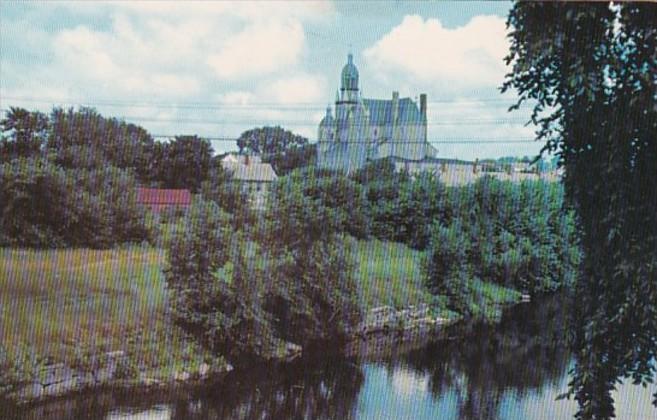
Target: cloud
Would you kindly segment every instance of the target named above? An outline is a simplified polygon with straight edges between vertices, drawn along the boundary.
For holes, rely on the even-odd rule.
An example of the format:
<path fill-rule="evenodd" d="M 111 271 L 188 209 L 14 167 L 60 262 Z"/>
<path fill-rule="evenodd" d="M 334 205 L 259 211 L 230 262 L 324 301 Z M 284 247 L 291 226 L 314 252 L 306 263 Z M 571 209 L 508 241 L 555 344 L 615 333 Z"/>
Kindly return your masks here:
<path fill-rule="evenodd" d="M 403 75 L 425 82 L 437 83 L 446 88 L 469 86 L 485 86 L 501 84 L 505 71 L 503 59 L 508 50 L 508 45 L 504 19 L 496 16 L 475 16 L 464 26 L 451 29 L 444 27 L 438 19 L 425 19 L 416 15 L 404 17 L 401 23 L 364 52 L 366 63 L 384 77 L 391 79 Z"/>
<path fill-rule="evenodd" d="M 264 94 L 277 102 L 284 104 L 299 104 L 317 102 L 322 101 L 325 97 L 327 92 L 325 78 L 318 76 L 314 76 L 306 74 L 300 74 L 295 76 L 282 78 L 274 81 L 264 89 Z"/>
<path fill-rule="evenodd" d="M 219 78 L 231 80 L 248 78 L 270 74 L 297 65 L 304 45 L 304 35 L 302 25 L 297 21 L 290 21 L 286 22 L 272 22 L 264 24 L 259 23 L 251 25 L 225 41 L 218 53 L 209 56 L 207 62 Z"/>

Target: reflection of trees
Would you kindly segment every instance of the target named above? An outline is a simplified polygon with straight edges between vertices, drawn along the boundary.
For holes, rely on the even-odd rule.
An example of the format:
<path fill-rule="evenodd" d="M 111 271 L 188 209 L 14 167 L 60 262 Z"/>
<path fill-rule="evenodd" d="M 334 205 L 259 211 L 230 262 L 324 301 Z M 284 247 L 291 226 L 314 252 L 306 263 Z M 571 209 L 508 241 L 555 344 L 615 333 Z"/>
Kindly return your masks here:
<path fill-rule="evenodd" d="M 174 404 L 174 419 L 279 419 L 317 419 L 352 418 L 358 394 L 364 379 L 362 371 L 355 365 L 339 361 L 329 361 L 320 366 L 301 363 L 294 366 L 274 367 L 266 367 L 230 376 L 218 386 L 204 390 L 203 394 L 192 400 L 183 400 Z"/>
<path fill-rule="evenodd" d="M 463 339 L 433 343 L 426 348 L 410 353 L 406 360 L 412 367 L 430 375 L 430 391 L 437 396 L 444 395 L 451 390 L 457 395 L 461 419 L 497 419 L 500 403 L 505 395 L 515 395 L 521 397 L 529 392 L 537 390 L 547 383 L 558 384 L 567 368 L 569 354 L 565 346 L 566 332 L 566 298 L 559 294 L 536 303 L 520 306 L 507 312 L 499 326 L 477 325 L 471 326 Z"/>

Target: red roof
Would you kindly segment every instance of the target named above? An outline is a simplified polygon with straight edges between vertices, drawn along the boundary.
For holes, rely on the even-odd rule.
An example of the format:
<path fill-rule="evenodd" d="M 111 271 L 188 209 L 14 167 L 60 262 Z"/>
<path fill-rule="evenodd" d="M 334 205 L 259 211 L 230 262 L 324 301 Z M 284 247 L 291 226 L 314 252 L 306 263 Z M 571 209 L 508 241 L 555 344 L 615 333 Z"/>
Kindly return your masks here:
<path fill-rule="evenodd" d="M 144 188 L 139 187 L 137 190 L 137 201 L 139 204 L 159 206 L 173 205 L 178 206 L 189 206 L 192 201 L 192 196 L 190 191 L 186 189 L 166 189 Z"/>

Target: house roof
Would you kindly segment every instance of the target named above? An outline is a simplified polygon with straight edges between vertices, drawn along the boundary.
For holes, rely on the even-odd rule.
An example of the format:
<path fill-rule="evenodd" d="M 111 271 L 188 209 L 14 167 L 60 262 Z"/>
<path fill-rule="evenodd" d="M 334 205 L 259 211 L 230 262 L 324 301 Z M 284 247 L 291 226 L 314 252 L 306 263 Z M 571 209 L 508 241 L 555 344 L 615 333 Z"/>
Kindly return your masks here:
<path fill-rule="evenodd" d="M 266 182 L 272 182 L 276 180 L 277 176 L 271 165 L 268 163 L 252 163 L 246 164 L 222 161 L 223 168 L 230 172 L 234 180 L 243 181 Z"/>
<path fill-rule="evenodd" d="M 190 191 L 186 189 L 165 189 L 145 188 L 139 187 L 137 190 L 137 203 L 151 205 L 190 205 L 192 201 L 192 196 Z"/>

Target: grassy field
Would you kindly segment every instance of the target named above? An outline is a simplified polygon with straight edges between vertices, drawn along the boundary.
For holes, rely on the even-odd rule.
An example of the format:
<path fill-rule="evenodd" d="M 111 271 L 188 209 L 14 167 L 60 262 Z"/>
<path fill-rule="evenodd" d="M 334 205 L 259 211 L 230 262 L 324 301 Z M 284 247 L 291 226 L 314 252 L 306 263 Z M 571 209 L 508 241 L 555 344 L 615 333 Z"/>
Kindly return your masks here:
<path fill-rule="evenodd" d="M 421 266 L 422 253 L 399 243 L 385 242 L 376 240 L 358 241 L 356 245 L 356 275 L 360 289 L 360 294 L 363 307 L 368 308 L 385 305 L 401 308 L 410 305 L 417 305 L 421 303 L 427 303 L 431 300 L 431 296 L 425 289 L 422 283 Z"/>
<path fill-rule="evenodd" d="M 10 350 L 24 346 L 53 361 L 74 362 L 85 349 L 99 351 L 127 350 L 134 361 L 149 367 L 175 366 L 177 360 L 203 356 L 203 352 L 189 340 L 185 340 L 180 330 L 173 325 L 167 314 L 167 296 L 162 270 L 165 260 L 164 252 L 161 248 L 132 247 L 107 250 L 69 249 L 61 250 L 34 250 L 0 249 L 0 342 Z M 401 308 L 411 305 L 442 301 L 433 297 L 424 290 L 420 266 L 422 254 L 401 244 L 372 240 L 355 242 L 356 273 L 363 309 L 384 305 Z M 519 300 L 517 292 L 477 280 L 474 285 L 476 298 L 474 302 L 478 313 L 488 316 L 498 313 L 500 304 Z"/>
<path fill-rule="evenodd" d="M 438 304 L 439 308 L 434 308 L 441 316 L 450 317 L 458 315 L 445 309 L 447 302 L 446 297 L 434 297 L 427 292 L 423 285 L 421 263 L 424 253 L 411 249 L 403 244 L 376 240 L 356 242 L 356 275 L 359 282 L 361 303 L 364 308 L 369 308 L 386 305 L 400 309 L 410 305 L 427 304 Z M 489 319 L 496 319 L 501 314 L 501 306 L 519 301 L 521 297 L 520 293 L 514 290 L 479 280 L 474 280 L 472 285 L 474 298 L 470 305 L 474 313 Z"/>
<path fill-rule="evenodd" d="M 124 249 L 102 250 L 74 249 L 38 251 L 34 250 L 0 249 L 0 340 L 10 350 L 25 346 L 39 355 L 54 361 L 74 362 L 85 350 L 100 351 L 127 350 L 136 361 L 152 367 L 172 364 L 173 360 L 192 350 L 182 337 L 179 330 L 172 327 L 166 313 L 166 292 L 161 269 L 165 257 L 159 249 L 134 247 Z"/>

